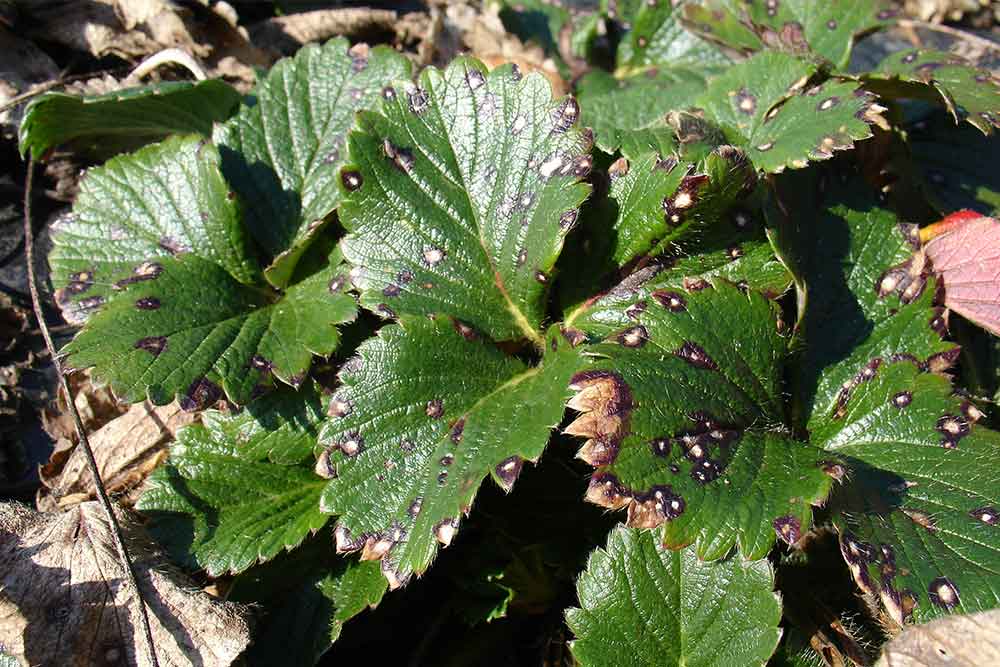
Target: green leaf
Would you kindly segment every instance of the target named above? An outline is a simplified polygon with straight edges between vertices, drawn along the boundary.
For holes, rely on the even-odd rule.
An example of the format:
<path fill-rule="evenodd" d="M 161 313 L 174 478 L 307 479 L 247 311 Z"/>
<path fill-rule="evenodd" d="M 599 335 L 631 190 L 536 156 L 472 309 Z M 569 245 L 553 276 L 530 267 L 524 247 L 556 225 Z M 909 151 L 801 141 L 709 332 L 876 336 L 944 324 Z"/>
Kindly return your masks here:
<path fill-rule="evenodd" d="M 779 335 L 774 305 L 757 293 L 746 294 L 722 280 L 690 280 L 669 272 L 670 279 L 635 276 L 597 302 L 574 326 L 595 343 L 585 348 L 594 363 L 573 377 L 571 388 L 578 392 L 568 405 L 582 413 L 565 431 L 588 439 L 577 456 L 598 468 L 591 480 L 586 499 L 611 509 L 628 508 L 628 524 L 637 527 L 663 526 L 663 540 L 674 549 L 694 542 L 699 558 L 717 559 L 725 556 L 736 543 L 749 560 L 764 557 L 778 536 L 793 544 L 811 524 L 811 505 L 824 501 L 832 483 L 823 470 L 829 459 L 821 451 L 790 439 L 776 426 L 783 419 L 782 364 L 787 342 Z"/>
<path fill-rule="evenodd" d="M 592 128 L 596 145 L 608 154 L 620 150 L 628 157 L 635 157 L 644 152 L 651 151 L 668 155 L 676 150 L 677 144 L 673 129 L 663 122 L 669 111 L 688 107 L 705 91 L 707 79 L 711 72 L 699 67 L 678 66 L 661 68 L 657 67 L 620 79 L 600 70 L 592 71 L 581 78 L 577 85 L 582 112 L 582 124 Z"/>
<path fill-rule="evenodd" d="M 196 133 L 206 137 L 211 136 L 213 123 L 225 121 L 235 112 L 240 101 L 239 92 L 221 80 L 207 80 L 196 83 L 168 82 L 122 90 L 95 96 L 78 96 L 61 93 L 49 93 L 39 96 L 29 104 L 19 130 L 19 144 L 22 157 L 30 152 L 34 159 L 41 160 L 54 148 L 64 147 L 77 154 L 96 159 L 103 159 L 119 153 L 132 151 L 146 144 L 158 141 L 172 134 Z"/>
<path fill-rule="evenodd" d="M 53 287 L 57 288 L 56 297 L 69 321 L 80 322 L 131 280 L 142 263 L 182 255 L 193 255 L 217 265 L 231 283 L 252 284 L 260 273 L 252 257 L 249 242 L 240 223 L 241 206 L 228 196 L 229 190 L 219 170 L 219 155 L 214 146 L 195 136 L 173 137 L 129 155 L 113 158 L 102 166 L 91 169 L 80 180 L 80 190 L 71 215 L 62 218 L 53 233 L 54 247 L 49 257 Z"/>
<path fill-rule="evenodd" d="M 247 460 L 238 441 L 232 440 L 216 421 L 205 425 L 192 425 L 181 430 L 171 450 L 168 464 L 152 473 L 136 508 L 157 517 L 173 519 L 172 531 L 188 534 L 191 540 L 187 550 L 194 563 L 214 577 L 227 573 L 236 573 L 298 545 L 308 536 L 323 527 L 329 518 L 319 511 L 319 500 L 324 484 L 308 466 L 283 466 L 267 462 Z"/>
<path fill-rule="evenodd" d="M 937 92 L 939 98 L 956 121 L 965 120 L 987 135 L 992 134 L 995 128 L 1000 128 L 1000 80 L 988 70 L 977 68 L 954 54 L 929 50 L 908 50 L 891 54 L 881 62 L 874 73 L 869 74 L 867 78 L 877 85 L 879 79 L 918 85 L 910 88 L 904 86 L 901 90 L 888 90 L 901 97 L 926 97 L 926 92 L 919 89 L 928 86 Z"/>
<path fill-rule="evenodd" d="M 923 177 L 923 189 L 942 214 L 970 208 L 986 215 L 996 215 L 1000 210 L 1000 170 L 980 168 L 984 164 L 1000 164 L 1000 136 L 985 137 L 968 125 L 955 126 L 942 111 L 912 125 L 908 132 L 909 144 L 915 166 Z M 977 155 L 976 161 L 969 160 L 969 155 Z"/>
<path fill-rule="evenodd" d="M 879 598 L 891 618 L 900 624 L 911 619 L 920 623 L 950 611 L 970 612 L 1000 605 L 1000 592 L 995 573 L 1000 570 L 1000 513 L 1000 474 L 992 463 L 1000 453 L 1000 435 L 974 424 L 982 413 L 955 394 L 948 378 L 929 371 L 944 371 L 957 357 L 958 349 L 939 337 L 945 330 L 940 310 L 934 307 L 934 279 L 910 282 L 908 233 L 899 234 L 893 214 L 880 208 L 860 179 L 826 177 L 822 190 L 805 175 L 796 175 L 777 191 L 786 210 L 799 212 L 797 217 L 782 223 L 779 245 L 790 254 L 808 298 L 795 345 L 801 349 L 800 407 L 813 443 L 843 460 L 842 484 L 828 503 L 840 535 L 842 553 L 861 589 Z M 782 219 L 775 206 L 771 220 Z M 923 291 L 907 288 L 924 284 Z"/>
<path fill-rule="evenodd" d="M 745 149 L 754 165 L 766 172 L 779 172 L 788 167 L 796 169 L 806 167 L 809 161 L 829 159 L 835 151 L 852 148 L 855 141 L 873 136 L 869 125 L 886 123 L 879 114 L 883 109 L 874 103 L 871 95 L 857 94 L 858 86 L 855 82 L 831 80 L 801 91 L 815 71 L 815 67 L 795 57 L 778 52 L 765 51 L 729 69 L 710 83 L 706 91 L 697 102 L 725 131 L 729 142 Z"/>
<path fill-rule="evenodd" d="M 701 667 L 739 665 L 764 665 L 777 646 L 780 636 L 781 603 L 772 589 L 774 580 L 770 565 L 764 560 L 744 564 L 734 558 L 712 563 L 700 562 L 692 550 L 668 551 L 659 547 L 652 532 L 618 528 L 609 535 L 607 548 L 594 551 L 577 587 L 581 606 L 567 611 L 567 622 L 577 638 L 571 645 L 573 654 L 583 666 L 616 664 Z"/>
<path fill-rule="evenodd" d="M 681 8 L 670 2 L 640 2 L 628 12 L 619 11 L 620 18 L 632 27 L 618 46 L 617 63 L 620 75 L 625 70 L 653 65 L 672 68 L 682 67 L 705 71 L 706 75 L 713 70 L 717 71 L 731 64 L 732 60 L 703 40 L 683 27 L 679 21 Z"/>
<path fill-rule="evenodd" d="M 336 531 L 338 551 L 362 550 L 363 559 L 379 559 L 392 588 L 403 584 L 411 574 L 423 572 L 435 555 L 437 543 L 450 544 L 463 513 L 468 513 L 481 481 L 489 474 L 504 490 L 510 490 L 526 459 L 536 461 L 563 412 L 569 378 L 579 363 L 577 353 L 555 331 L 549 333 L 551 348 L 539 367 L 530 368 L 503 353 L 462 323 L 442 316 L 430 321 L 424 318 L 404 318 L 401 324 L 382 328 L 378 336 L 360 345 L 357 361 L 348 363 L 340 374 L 343 385 L 331 400 L 330 413 L 336 417 L 322 428 L 320 439 L 326 446 L 316 469 L 331 479 L 321 499 L 322 510 L 339 515 Z"/>
<path fill-rule="evenodd" d="M 589 187 L 576 181 L 591 170 L 590 144 L 576 126 L 580 107 L 571 97 L 554 104 L 548 82 L 536 72 L 523 77 L 512 64 L 488 72 L 481 62 L 459 57 L 444 71 L 424 69 L 418 85 L 407 85 L 388 96 L 380 111 L 359 114 L 359 130 L 349 136 L 351 164 L 340 173 L 346 189 L 354 191 L 340 207 L 340 220 L 351 233 L 343 240 L 344 255 L 358 268 L 353 282 L 362 289 L 362 304 L 386 315 L 440 313 L 456 317 L 499 340 L 527 337 L 538 343 L 549 275 Z"/>
<path fill-rule="evenodd" d="M 686 6 L 683 12 L 688 25 L 697 33 L 733 48 L 746 51 L 764 48 L 779 50 L 798 55 L 816 55 L 830 62 L 839 70 L 847 67 L 853 45 L 858 37 L 888 25 L 896 13 L 880 0 L 829 0 L 825 2 L 810 0 L 782 0 L 778 2 L 756 3 L 746 0 L 708 0 Z"/>
<path fill-rule="evenodd" d="M 342 196 L 336 182 L 338 171 L 346 160 L 346 136 L 354 121 L 355 112 L 372 106 L 387 83 L 410 76 L 409 60 L 387 47 L 350 46 L 345 38 L 334 39 L 321 46 L 310 44 L 299 50 L 294 58 L 279 61 L 255 90 L 251 104 L 243 105 L 238 114 L 216 131 L 215 137 L 223 156 L 223 171 L 228 181 L 246 202 L 246 226 L 255 239 L 274 259 L 264 274 L 275 287 L 285 287 L 302 252 L 339 204 Z"/>
<path fill-rule="evenodd" d="M 329 355 L 340 340 L 335 325 L 354 319 L 356 308 L 352 298 L 333 289 L 346 280 L 346 269 L 336 248 L 324 268 L 292 285 L 280 296 L 258 287 L 241 285 L 217 265 L 194 255 L 140 264 L 132 276 L 121 281 L 123 289 L 92 317 L 86 326 L 63 350 L 75 368 L 97 367 L 97 375 L 111 382 L 118 395 L 132 402 L 148 398 L 156 404 L 166 404 L 178 396 L 184 409 L 205 408 L 225 395 L 236 404 L 252 399 L 255 389 L 271 375 L 297 388 L 303 381 L 314 354 Z"/>
<path fill-rule="evenodd" d="M 325 418 L 319 392 L 311 383 L 296 391 L 283 389 L 269 393 L 254 401 L 238 412 L 226 413 L 215 410 L 205 411 L 201 416 L 202 423 L 210 430 L 219 432 L 227 441 L 237 444 L 240 457 L 252 461 L 269 461 L 283 465 L 293 465 L 312 460 L 319 426 Z"/>
<path fill-rule="evenodd" d="M 263 606 L 266 613 L 259 624 L 255 639 L 247 654 L 248 665 L 264 667 L 278 664 L 313 665 L 338 639 L 346 621 L 380 602 L 386 590 L 386 582 L 376 563 L 357 561 L 336 556 L 330 546 L 331 534 L 324 530 L 296 549 L 241 573 L 234 582 L 227 599 L 233 602 Z"/>

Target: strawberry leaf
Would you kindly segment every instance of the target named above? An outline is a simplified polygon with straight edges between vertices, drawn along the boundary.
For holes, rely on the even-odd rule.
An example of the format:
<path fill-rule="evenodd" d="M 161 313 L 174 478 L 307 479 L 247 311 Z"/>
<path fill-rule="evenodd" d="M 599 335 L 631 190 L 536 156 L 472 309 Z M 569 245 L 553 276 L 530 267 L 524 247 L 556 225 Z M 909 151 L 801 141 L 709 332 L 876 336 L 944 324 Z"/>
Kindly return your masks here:
<path fill-rule="evenodd" d="M 936 99 L 943 104 L 956 121 L 966 120 L 986 135 L 992 134 L 994 129 L 1000 128 L 1000 80 L 990 70 L 977 68 L 954 54 L 929 50 L 909 50 L 892 53 L 880 63 L 876 71 L 866 77 L 878 90 L 880 80 L 891 84 L 902 82 L 902 88 L 888 86 L 885 91 L 886 96 Z M 937 93 L 928 95 L 928 87 Z"/>
<path fill-rule="evenodd" d="M 591 480 L 586 499 L 612 509 L 627 508 L 629 526 L 662 527 L 663 541 L 674 549 L 694 543 L 699 558 L 721 559 L 737 543 L 745 558 L 762 558 L 773 545 L 776 535 L 795 543 L 811 522 L 811 505 L 823 502 L 831 486 L 822 452 L 767 427 L 782 420 L 782 362 L 787 342 L 778 334 L 774 305 L 755 292 L 748 295 L 722 280 L 684 279 L 670 271 L 668 279 L 629 280 L 603 298 L 573 325 L 590 339 L 600 339 L 585 350 L 595 361 L 573 377 L 571 388 L 578 392 L 568 405 L 582 413 L 565 431 L 588 439 L 578 456 L 598 468 Z M 664 391 L 664 378 L 670 378 L 670 391 Z"/>
<path fill-rule="evenodd" d="M 625 654 L 629 665 L 684 666 L 764 665 L 777 646 L 781 633 L 778 625 L 782 608 L 778 597 L 772 590 L 775 576 L 766 560 L 742 564 L 736 557 L 713 563 L 701 562 L 691 550 L 669 551 L 660 547 L 651 532 L 618 528 L 609 535 L 607 548 L 594 551 L 577 587 L 581 606 L 567 611 L 567 623 L 576 636 L 570 648 L 582 666 L 621 664 Z"/>
<path fill-rule="evenodd" d="M 71 215 L 62 218 L 54 230 L 54 247 L 49 257 L 53 287 L 57 288 L 56 297 L 68 320 L 79 323 L 132 279 L 137 266 L 179 255 L 193 255 L 215 264 L 231 283 L 253 284 L 260 272 L 252 258 L 249 241 L 240 223 L 241 206 L 232 197 L 219 169 L 219 155 L 214 146 L 194 136 L 173 137 L 129 155 L 119 156 L 87 172 L 80 182 L 80 190 Z"/>
<path fill-rule="evenodd" d="M 800 55 L 816 55 L 830 62 L 839 70 L 847 67 L 854 43 L 858 37 L 888 25 L 896 13 L 879 0 L 832 0 L 818 4 L 812 0 L 783 0 L 756 4 L 748 0 L 703 0 L 684 6 L 684 16 L 688 26 L 700 35 L 739 50 L 754 51 L 763 47 Z"/>
<path fill-rule="evenodd" d="M 19 130 L 19 144 L 22 157 L 29 153 L 36 160 L 41 160 L 52 148 L 63 147 L 77 154 L 100 160 L 122 152 L 128 152 L 171 135 L 195 133 L 211 137 L 213 123 L 225 121 L 236 111 L 240 100 L 239 92 L 221 80 L 207 80 L 196 83 L 168 82 L 122 90 L 95 96 L 79 96 L 60 93 L 47 93 L 38 97 L 29 104 Z"/>
<path fill-rule="evenodd" d="M 711 45 L 684 28 L 680 21 L 681 7 L 671 2 L 641 2 L 634 5 L 629 11 L 619 12 L 621 20 L 632 27 L 617 47 L 617 63 L 619 70 L 650 66 L 683 67 L 704 71 L 717 71 L 731 64 L 731 60 Z"/>
<path fill-rule="evenodd" d="M 119 284 L 122 288 L 63 350 L 75 368 L 97 366 L 98 375 L 110 381 L 118 394 L 131 402 L 147 398 L 160 405 L 179 397 L 185 409 L 205 408 L 224 395 L 234 402 L 243 404 L 252 398 L 255 388 L 271 375 L 297 388 L 303 381 L 314 354 L 329 355 L 340 340 L 335 325 L 354 319 L 356 309 L 352 298 L 333 289 L 346 280 L 346 270 L 335 247 L 323 268 L 291 285 L 283 295 L 237 282 L 219 266 L 195 255 L 143 263 Z"/>
<path fill-rule="evenodd" d="M 248 460 L 239 441 L 234 439 L 214 420 L 205 425 L 190 425 L 179 432 L 167 465 L 156 470 L 149 479 L 137 508 L 167 523 L 166 531 L 188 535 L 190 542 L 186 550 L 195 565 L 215 577 L 225 573 L 236 573 L 298 545 L 309 535 L 323 527 L 329 517 L 320 512 L 318 503 L 324 484 L 308 466 L 283 466 L 263 461 Z"/>
<path fill-rule="evenodd" d="M 352 277 L 362 291 L 362 304 L 384 315 L 441 313 L 456 317 L 498 340 L 526 337 L 538 342 L 549 275 L 589 187 L 576 182 L 592 168 L 588 140 L 576 127 L 580 107 L 571 97 L 553 103 L 548 82 L 536 72 L 523 77 L 513 64 L 487 72 L 484 64 L 459 57 L 444 71 L 425 69 L 418 84 L 388 91 L 380 112 L 360 113 L 358 130 L 349 137 L 352 164 L 340 172 L 346 190 L 354 190 L 341 207 L 339 217 L 350 233 L 343 242 L 345 257 L 358 267 Z"/>
<path fill-rule="evenodd" d="M 852 148 L 855 141 L 873 136 L 869 124 L 886 124 L 879 114 L 883 109 L 872 102 L 872 95 L 856 94 L 858 84 L 847 81 L 830 80 L 802 91 L 807 81 L 815 72 L 815 67 L 795 57 L 778 52 L 765 51 L 731 68 L 711 81 L 706 91 L 697 102 L 724 130 L 729 142 L 745 149 L 754 165 L 766 172 L 779 172 L 787 168 L 803 168 L 812 160 L 830 159 L 835 151 Z"/>
<path fill-rule="evenodd" d="M 1000 435 L 974 423 L 982 415 L 972 404 L 953 394 L 951 382 L 939 373 L 956 360 L 958 349 L 940 339 L 947 326 L 934 302 L 934 282 L 911 256 L 910 233 L 899 234 L 893 214 L 880 208 L 860 183 L 829 178 L 822 187 L 798 176 L 778 195 L 802 217 L 786 222 L 780 245 L 790 251 L 808 299 L 795 344 L 802 349 L 802 407 L 813 444 L 840 457 L 848 468 L 830 503 L 845 559 L 860 589 L 879 598 L 891 618 L 900 624 L 910 620 L 922 622 L 945 613 L 978 611 L 1000 604 L 1000 591 L 994 573 L 1000 569 L 1000 491 L 1000 477 L 992 463 L 1000 453 Z M 807 202 L 812 197 L 813 211 L 792 203 L 792 192 Z"/>
<path fill-rule="evenodd" d="M 433 322 L 423 318 L 404 318 L 401 324 L 382 328 L 378 336 L 360 345 L 356 360 L 348 363 L 340 374 L 343 384 L 331 401 L 329 412 L 335 417 L 321 429 L 320 442 L 325 445 L 316 470 L 331 479 L 320 500 L 323 511 L 340 515 L 335 532 L 338 551 L 362 551 L 362 559 L 379 559 L 392 588 L 404 584 L 411 574 L 423 572 L 435 555 L 438 542 L 448 545 L 456 533 L 462 513 L 468 513 L 481 481 L 489 474 L 504 490 L 510 490 L 525 460 L 538 460 L 552 429 L 561 418 L 569 377 L 578 365 L 578 355 L 556 331 L 549 334 L 551 348 L 539 367 L 530 368 L 504 354 L 461 322 L 438 316 Z"/>
<path fill-rule="evenodd" d="M 346 158 L 345 136 L 354 122 L 355 111 L 371 106 L 385 86 L 396 79 L 408 78 L 411 67 L 405 57 L 386 47 L 350 46 L 347 40 L 339 37 L 321 46 L 309 44 L 298 51 L 294 58 L 282 60 L 274 66 L 254 92 L 252 104 L 244 105 L 236 116 L 217 129 L 215 138 L 223 154 L 223 171 L 227 179 L 246 202 L 246 226 L 255 239 L 274 259 L 264 271 L 268 281 L 280 289 L 288 283 L 299 257 L 339 203 L 342 196 L 335 179 Z"/>

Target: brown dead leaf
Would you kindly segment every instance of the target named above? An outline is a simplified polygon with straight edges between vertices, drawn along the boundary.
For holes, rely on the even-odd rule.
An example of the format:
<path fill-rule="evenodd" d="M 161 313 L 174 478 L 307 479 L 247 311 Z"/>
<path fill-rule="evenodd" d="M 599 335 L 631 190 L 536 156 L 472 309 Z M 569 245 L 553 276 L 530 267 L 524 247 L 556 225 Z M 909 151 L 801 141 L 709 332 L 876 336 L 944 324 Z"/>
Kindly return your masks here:
<path fill-rule="evenodd" d="M 28 664 L 79 667 L 98 665 L 151 665 L 145 654 L 134 595 L 128 588 L 105 513 L 97 502 L 85 502 L 62 514 L 39 513 L 17 503 L 0 503 L 0 642 L 7 652 Z M 151 542 L 122 509 L 117 512 L 129 546 L 139 586 L 145 599 L 160 667 L 219 667 L 232 664 L 249 643 L 249 630 L 242 607 L 215 600 L 200 591 L 180 573 L 170 568 Z"/>
<path fill-rule="evenodd" d="M 87 432 L 92 432 L 125 412 L 129 407 L 117 401 L 109 387 L 94 384 L 91 379 L 89 370 L 70 374 L 67 379 L 75 397 L 75 403 Z M 74 445 L 77 441 L 77 436 L 71 415 L 60 407 L 65 405 L 65 397 L 60 389 L 58 401 L 48 405 L 42 414 L 42 426 L 54 441 L 65 439 Z"/>
<path fill-rule="evenodd" d="M 250 27 L 250 33 L 253 43 L 286 54 L 291 53 L 307 42 L 320 42 L 334 36 L 343 35 L 351 37 L 367 37 L 370 33 L 379 31 L 391 33 L 398 16 L 395 11 L 362 7 L 346 8 L 322 9 L 269 18 Z"/>
<path fill-rule="evenodd" d="M 909 627 L 884 647 L 883 654 L 875 667 L 934 667 L 945 664 L 955 667 L 976 667 L 984 665 L 1000 665 L 1000 609 L 966 615 L 954 615 L 938 619 L 926 624 Z"/>
<path fill-rule="evenodd" d="M 158 408 L 147 401 L 132 405 L 128 412 L 112 420 L 92 434 L 89 438 L 107 493 L 117 496 L 134 492 L 151 472 L 167 455 L 167 446 L 178 429 L 197 420 L 197 415 L 182 411 L 176 402 Z M 82 449 L 64 438 L 58 442 L 50 460 L 39 472 L 43 486 L 38 490 L 37 507 L 45 511 L 53 511 L 96 498 L 96 491 L 91 473 Z M 127 506 L 133 504 L 135 499 L 128 495 L 118 500 Z"/>
<path fill-rule="evenodd" d="M 59 68 L 51 58 L 31 42 L 12 33 L 5 28 L 0 27 L 0 66 L 0 107 L 4 107 L 13 100 L 59 75 Z M 0 135 L 12 138 L 16 136 L 16 130 L 23 114 L 23 105 L 17 105 L 0 111 Z"/>

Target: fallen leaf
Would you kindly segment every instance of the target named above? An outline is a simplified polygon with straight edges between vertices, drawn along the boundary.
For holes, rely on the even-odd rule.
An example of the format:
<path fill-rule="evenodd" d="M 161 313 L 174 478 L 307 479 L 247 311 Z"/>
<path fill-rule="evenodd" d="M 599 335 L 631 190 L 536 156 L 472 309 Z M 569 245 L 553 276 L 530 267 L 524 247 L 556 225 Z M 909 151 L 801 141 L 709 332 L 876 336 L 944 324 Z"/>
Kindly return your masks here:
<path fill-rule="evenodd" d="M 876 667 L 935 667 L 946 664 L 956 667 L 976 667 L 984 665 L 1000 665 L 1000 610 L 991 610 L 968 615 L 953 615 L 938 619 L 926 624 L 909 627 L 896 638 L 887 644 Z"/>
<path fill-rule="evenodd" d="M 68 381 L 75 397 L 74 401 L 84 426 L 89 434 L 125 412 L 128 406 L 118 402 L 108 386 L 94 384 L 91 380 L 90 371 L 88 370 L 69 375 Z M 58 393 L 58 401 L 47 406 L 42 414 L 42 425 L 50 437 L 58 443 L 63 438 L 73 444 L 77 443 L 77 436 L 72 416 L 62 409 L 66 398 L 60 389 Z"/>
<path fill-rule="evenodd" d="M 176 402 L 158 408 L 145 401 L 132 405 L 125 414 L 110 421 L 91 435 L 89 439 L 105 486 L 109 494 L 116 496 L 135 490 L 167 455 L 167 446 L 178 429 L 196 420 L 197 415 L 182 411 Z M 40 510 L 52 511 L 97 498 L 91 472 L 82 449 L 64 438 L 60 440 L 48 464 L 42 467 L 40 476 L 43 487 L 38 491 L 37 505 Z M 127 496 L 118 500 L 127 505 L 133 504 L 135 499 Z"/>
<path fill-rule="evenodd" d="M 125 581 L 107 517 L 97 502 L 85 502 L 62 514 L 39 513 L 17 503 L 0 503 L 0 643 L 6 652 L 31 665 L 63 665 L 73 667 L 89 667 L 93 665 L 150 665 L 141 636 L 135 598 Z M 193 583 L 171 568 L 152 547 L 149 539 L 121 510 L 117 512 L 129 546 L 138 582 L 147 606 L 152 634 L 160 667 L 218 667 L 232 664 L 249 644 L 249 631 L 243 607 L 215 600 L 195 588 Z"/>

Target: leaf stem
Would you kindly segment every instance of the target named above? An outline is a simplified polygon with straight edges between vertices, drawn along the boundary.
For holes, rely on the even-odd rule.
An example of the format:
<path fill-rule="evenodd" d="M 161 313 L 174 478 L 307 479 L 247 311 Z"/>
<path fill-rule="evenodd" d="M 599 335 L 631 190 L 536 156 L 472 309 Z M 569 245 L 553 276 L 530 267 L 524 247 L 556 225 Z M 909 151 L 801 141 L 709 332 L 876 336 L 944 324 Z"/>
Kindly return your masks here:
<path fill-rule="evenodd" d="M 124 567 L 127 583 L 134 591 L 144 638 L 145 646 L 151 667 L 159 667 L 144 599 L 140 590 L 120 526 L 107 493 L 83 423 L 75 404 L 74 396 L 65 375 L 42 311 L 34 267 L 33 231 L 31 225 L 31 196 L 35 163 L 33 157 L 29 157 L 25 187 L 24 204 L 24 238 L 28 283 L 34 313 L 61 386 L 79 438 L 79 445 L 83 451 L 95 483 L 97 494 L 109 521 L 119 557 Z"/>

